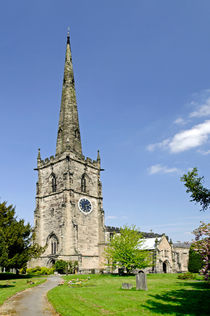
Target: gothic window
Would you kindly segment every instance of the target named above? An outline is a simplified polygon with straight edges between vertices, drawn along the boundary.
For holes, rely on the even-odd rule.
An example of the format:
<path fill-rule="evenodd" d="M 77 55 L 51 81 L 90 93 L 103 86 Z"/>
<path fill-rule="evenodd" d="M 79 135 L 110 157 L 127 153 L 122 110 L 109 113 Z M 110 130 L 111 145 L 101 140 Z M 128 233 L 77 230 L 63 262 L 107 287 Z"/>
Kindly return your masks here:
<path fill-rule="evenodd" d="M 81 192 L 84 192 L 85 194 L 86 190 L 86 181 L 85 176 L 83 173 L 81 180 Z"/>
<path fill-rule="evenodd" d="M 36 193 L 38 196 L 39 192 L 39 183 L 37 181 L 36 186 Z"/>
<path fill-rule="evenodd" d="M 54 255 L 58 252 L 58 240 L 55 234 L 53 232 L 48 238 L 51 249 L 51 254 Z"/>
<path fill-rule="evenodd" d="M 52 176 L 52 192 L 56 192 L 57 185 L 56 182 L 56 178 L 54 174 Z"/>

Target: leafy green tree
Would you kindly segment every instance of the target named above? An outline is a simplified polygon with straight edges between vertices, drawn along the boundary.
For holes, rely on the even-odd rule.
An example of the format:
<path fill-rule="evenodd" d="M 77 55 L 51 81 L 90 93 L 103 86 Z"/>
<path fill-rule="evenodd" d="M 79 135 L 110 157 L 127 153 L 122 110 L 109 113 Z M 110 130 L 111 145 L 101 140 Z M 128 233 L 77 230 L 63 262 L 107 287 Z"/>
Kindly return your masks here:
<path fill-rule="evenodd" d="M 189 173 L 185 174 L 181 177 L 181 181 L 183 182 L 187 189 L 186 191 L 187 193 L 191 193 L 190 198 L 191 196 L 191 201 L 193 201 L 200 204 L 201 206 L 201 210 L 205 211 L 205 210 L 209 208 L 210 202 L 210 190 L 204 187 L 202 183 L 204 179 L 204 177 L 199 177 L 197 168 L 193 168 L 193 170 L 188 172 Z"/>
<path fill-rule="evenodd" d="M 30 224 L 25 224 L 23 219 L 18 220 L 15 214 L 15 208 L 11 205 L 7 206 L 5 201 L 4 203 L 0 203 L 0 266 L 7 269 L 14 268 L 18 271 L 18 269 L 25 267 L 27 262 L 32 258 L 39 257 L 42 252 L 43 252 L 43 248 L 34 242 L 35 236 L 31 227 Z"/>
<path fill-rule="evenodd" d="M 205 211 L 209 208 L 210 204 L 210 190 L 204 187 L 202 183 L 205 177 L 199 177 L 197 168 L 193 168 L 193 170 L 182 176 L 181 180 L 185 185 L 187 189 L 186 192 L 191 194 L 191 201 L 201 204 L 201 210 Z M 200 271 L 205 277 L 206 280 L 208 280 L 210 275 L 210 224 L 208 224 L 201 222 L 201 225 L 195 230 L 193 232 L 195 236 L 195 240 L 193 244 L 194 250 L 201 256 L 203 265 Z"/>
<path fill-rule="evenodd" d="M 112 269 L 119 268 L 127 271 L 127 273 L 134 269 L 142 269 L 148 267 L 151 263 L 151 254 L 147 251 L 139 249 L 143 243 L 142 236 L 136 228 L 135 226 L 127 227 L 129 226 L 125 226 L 120 229 L 120 233 L 115 233 L 113 237 L 105 250 L 105 257 L 107 261 L 107 266 L 112 267 Z"/>
<path fill-rule="evenodd" d="M 199 272 L 202 268 L 203 267 L 203 263 L 201 254 L 194 250 L 194 246 L 191 246 L 189 252 L 189 257 L 188 268 L 189 272 L 195 273 L 199 273 Z"/>

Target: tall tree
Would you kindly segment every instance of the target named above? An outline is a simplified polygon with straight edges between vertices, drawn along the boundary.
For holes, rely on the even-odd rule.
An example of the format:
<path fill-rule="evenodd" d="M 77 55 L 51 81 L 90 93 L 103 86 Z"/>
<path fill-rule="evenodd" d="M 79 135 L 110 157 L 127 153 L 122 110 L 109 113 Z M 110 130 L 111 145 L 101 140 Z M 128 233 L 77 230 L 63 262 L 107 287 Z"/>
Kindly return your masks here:
<path fill-rule="evenodd" d="M 208 209 L 210 205 L 210 190 L 204 187 L 202 183 L 205 177 L 199 177 L 197 168 L 193 168 L 193 170 L 182 176 L 181 180 L 187 188 L 186 192 L 191 194 L 191 201 L 201 204 L 201 210 L 204 211 Z M 201 225 L 195 230 L 193 232 L 195 236 L 195 240 L 193 244 L 193 249 L 201 256 L 203 264 L 200 272 L 204 275 L 206 280 L 208 280 L 210 275 L 210 224 L 206 224 L 201 221 Z"/>
<path fill-rule="evenodd" d="M 181 181 L 183 182 L 187 189 L 186 192 L 191 194 L 190 197 L 191 197 L 191 201 L 193 201 L 200 204 L 201 206 L 201 210 L 205 211 L 205 210 L 209 208 L 210 204 L 210 190 L 204 187 L 202 183 L 204 179 L 204 177 L 199 177 L 197 168 L 193 168 L 193 170 L 188 172 L 189 173 L 185 174 L 181 177 Z"/>
<path fill-rule="evenodd" d="M 105 257 L 107 261 L 107 265 L 114 269 L 117 267 L 126 270 L 128 274 L 132 269 L 142 269 L 150 265 L 151 265 L 151 256 L 149 252 L 144 250 L 140 250 L 142 243 L 143 243 L 142 236 L 136 228 L 135 226 L 129 227 L 125 226 L 120 229 L 120 233 L 115 233 L 113 237 L 107 247 L 105 251 Z"/>
<path fill-rule="evenodd" d="M 6 269 L 13 268 L 17 270 L 22 267 L 33 257 L 37 257 L 41 254 L 43 250 L 40 246 L 33 242 L 35 237 L 32 228 L 29 224 L 25 224 L 23 219 L 18 220 L 15 214 L 15 208 L 11 205 L 7 206 L 5 201 L 4 203 L 0 203 L 0 266 L 6 268 Z"/>

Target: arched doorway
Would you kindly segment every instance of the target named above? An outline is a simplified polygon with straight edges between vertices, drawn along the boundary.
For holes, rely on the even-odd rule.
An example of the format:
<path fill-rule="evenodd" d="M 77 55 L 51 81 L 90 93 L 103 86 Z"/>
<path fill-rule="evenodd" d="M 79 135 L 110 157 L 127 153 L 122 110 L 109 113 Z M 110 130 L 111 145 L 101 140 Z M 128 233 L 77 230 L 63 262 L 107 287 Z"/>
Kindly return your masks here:
<path fill-rule="evenodd" d="M 167 263 L 165 262 L 163 262 L 163 272 L 166 273 L 167 273 Z"/>

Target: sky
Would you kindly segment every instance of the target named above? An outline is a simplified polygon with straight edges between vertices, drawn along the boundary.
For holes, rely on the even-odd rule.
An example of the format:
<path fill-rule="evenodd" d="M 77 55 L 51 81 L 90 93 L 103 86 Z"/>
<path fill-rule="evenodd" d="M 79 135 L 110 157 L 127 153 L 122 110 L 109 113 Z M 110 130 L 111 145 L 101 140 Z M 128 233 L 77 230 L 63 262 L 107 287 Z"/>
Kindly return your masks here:
<path fill-rule="evenodd" d="M 42 159 L 55 154 L 56 142 L 61 96 L 67 31 L 69 26 L 83 151 L 84 156 L 96 159 L 98 148 L 100 151 L 103 171 L 101 176 L 103 188 L 105 223 L 110 226 L 136 225 L 141 231 L 151 231 L 167 235 L 174 241 L 191 241 L 193 237 L 192 232 L 202 221 L 209 222 L 209 211 L 200 212 L 200 207 L 191 202 L 180 177 L 194 167 L 198 168 L 200 175 L 205 177 L 205 186 L 210 187 L 210 58 L 210 1 L 179 0 L 175 1 L 167 0 L 74 0 L 16 1 L 9 0 L 1 2 L 0 17 L 0 140 L 1 147 L 0 162 L 0 201 L 15 205 L 18 218 L 23 218 L 33 224 L 33 214 L 35 207 L 36 162 L 38 148 L 41 148 Z"/>

